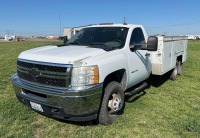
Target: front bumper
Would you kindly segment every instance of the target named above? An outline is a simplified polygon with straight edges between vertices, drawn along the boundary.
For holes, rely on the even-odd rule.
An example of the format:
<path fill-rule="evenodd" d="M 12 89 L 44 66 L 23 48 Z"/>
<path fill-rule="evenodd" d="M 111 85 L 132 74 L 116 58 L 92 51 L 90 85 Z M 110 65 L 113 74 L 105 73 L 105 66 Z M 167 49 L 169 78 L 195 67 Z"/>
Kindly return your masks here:
<path fill-rule="evenodd" d="M 20 102 L 27 106 L 31 108 L 30 101 L 41 105 L 43 112 L 42 112 L 35 110 L 38 112 L 42 114 L 56 118 L 75 121 L 86 121 L 96 119 L 99 109 L 101 101 L 103 84 L 102 83 L 98 84 L 91 88 L 86 90 L 80 91 L 76 91 L 64 89 L 43 87 L 22 81 L 21 82 L 16 73 L 12 76 L 12 80 L 13 86 L 16 96 Z"/>

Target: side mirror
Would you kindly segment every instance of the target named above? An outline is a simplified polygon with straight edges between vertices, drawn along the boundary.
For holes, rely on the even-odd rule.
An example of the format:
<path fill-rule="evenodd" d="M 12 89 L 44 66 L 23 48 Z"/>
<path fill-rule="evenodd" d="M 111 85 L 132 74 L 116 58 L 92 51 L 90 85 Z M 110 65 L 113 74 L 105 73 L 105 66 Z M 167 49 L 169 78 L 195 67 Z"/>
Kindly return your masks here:
<path fill-rule="evenodd" d="M 67 36 L 64 36 L 63 40 L 63 44 L 66 44 L 68 40 Z"/>
<path fill-rule="evenodd" d="M 147 46 L 147 50 L 150 51 L 157 51 L 158 42 L 158 38 L 155 36 L 150 36 L 149 38 L 148 36 Z"/>

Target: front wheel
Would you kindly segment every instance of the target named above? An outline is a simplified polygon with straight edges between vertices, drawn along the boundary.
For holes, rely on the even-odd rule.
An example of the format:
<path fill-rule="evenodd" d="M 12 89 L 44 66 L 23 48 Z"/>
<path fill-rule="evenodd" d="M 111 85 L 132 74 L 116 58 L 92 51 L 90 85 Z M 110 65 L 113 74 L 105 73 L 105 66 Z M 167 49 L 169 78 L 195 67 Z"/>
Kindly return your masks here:
<path fill-rule="evenodd" d="M 105 125 L 111 124 L 115 121 L 118 116 L 122 114 L 124 107 L 124 93 L 122 88 L 121 88 L 119 83 L 115 82 L 111 82 L 106 86 L 105 91 L 102 102 L 99 114 L 99 123 Z"/>

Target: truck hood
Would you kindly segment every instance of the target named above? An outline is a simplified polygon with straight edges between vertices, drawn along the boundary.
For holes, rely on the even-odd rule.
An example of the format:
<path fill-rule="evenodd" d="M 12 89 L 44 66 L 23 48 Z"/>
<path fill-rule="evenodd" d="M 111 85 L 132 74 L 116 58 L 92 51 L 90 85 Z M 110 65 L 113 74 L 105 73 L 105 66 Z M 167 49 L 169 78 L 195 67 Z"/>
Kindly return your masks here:
<path fill-rule="evenodd" d="M 74 46 L 65 46 L 61 47 L 53 46 L 45 46 L 25 51 L 20 54 L 18 58 L 28 60 L 43 62 L 55 63 L 60 64 L 73 64 L 79 62 L 80 62 L 85 59 L 86 59 L 106 53 L 107 52 L 102 49 L 93 48 L 85 46 L 76 46 L 72 45 Z"/>

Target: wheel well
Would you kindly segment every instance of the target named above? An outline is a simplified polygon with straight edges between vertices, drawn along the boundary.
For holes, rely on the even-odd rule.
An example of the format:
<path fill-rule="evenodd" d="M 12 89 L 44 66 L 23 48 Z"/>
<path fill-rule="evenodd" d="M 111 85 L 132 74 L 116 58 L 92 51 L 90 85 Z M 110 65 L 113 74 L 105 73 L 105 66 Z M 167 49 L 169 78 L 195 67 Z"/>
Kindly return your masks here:
<path fill-rule="evenodd" d="M 182 64 L 182 55 L 181 55 L 177 57 L 177 59 L 179 62 L 180 60 Z"/>
<path fill-rule="evenodd" d="M 105 88 L 110 82 L 115 81 L 121 84 L 122 89 L 124 90 L 126 86 L 127 78 L 125 69 L 121 69 L 116 71 L 115 71 L 106 76 L 105 81 L 104 79 L 103 87 Z"/>
<path fill-rule="evenodd" d="M 124 91 L 126 87 L 127 78 L 126 71 L 125 69 L 121 69 L 116 71 L 115 71 L 106 76 L 106 78 L 104 80 L 103 84 L 103 88 L 101 102 L 99 109 L 101 109 L 101 106 L 105 91 L 106 86 L 110 83 L 110 82 L 115 81 L 121 84 L 121 87 Z M 100 113 L 100 110 L 99 111 Z M 99 113 L 98 114 L 99 116 Z"/>

